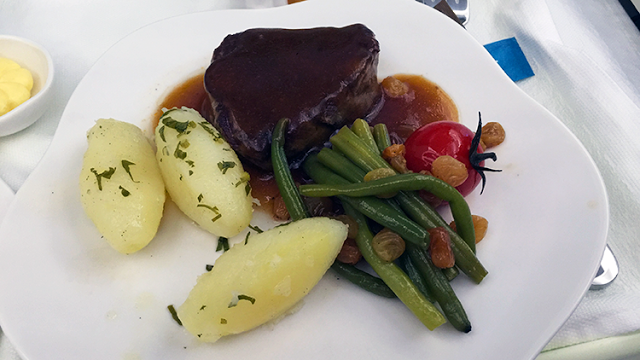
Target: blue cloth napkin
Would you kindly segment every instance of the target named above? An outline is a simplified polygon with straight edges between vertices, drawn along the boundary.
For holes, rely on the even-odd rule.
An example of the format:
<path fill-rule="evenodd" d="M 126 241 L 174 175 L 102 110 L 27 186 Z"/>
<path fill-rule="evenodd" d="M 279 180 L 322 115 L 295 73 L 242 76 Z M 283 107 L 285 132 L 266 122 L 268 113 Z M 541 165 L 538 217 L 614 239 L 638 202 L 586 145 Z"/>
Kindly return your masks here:
<path fill-rule="evenodd" d="M 515 82 L 535 75 L 515 37 L 509 38 L 484 45 L 484 46 L 489 52 L 499 65 L 511 79 Z"/>

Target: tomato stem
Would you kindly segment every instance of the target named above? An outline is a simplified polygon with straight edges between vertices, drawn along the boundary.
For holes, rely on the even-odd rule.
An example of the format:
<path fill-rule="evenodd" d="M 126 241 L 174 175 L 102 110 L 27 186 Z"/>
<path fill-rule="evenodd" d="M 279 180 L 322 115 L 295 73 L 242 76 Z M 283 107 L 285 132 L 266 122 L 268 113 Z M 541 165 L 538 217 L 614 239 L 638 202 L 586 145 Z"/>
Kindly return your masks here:
<path fill-rule="evenodd" d="M 493 160 L 494 162 L 497 161 L 497 156 L 495 153 L 491 152 L 478 153 L 478 149 L 480 142 L 482 131 L 482 127 L 481 112 L 479 112 L 479 120 L 477 129 L 475 134 L 472 140 L 470 148 L 469 159 L 470 163 L 474 170 L 478 172 L 481 177 L 482 181 L 481 194 L 483 193 L 485 187 L 486 181 L 485 171 L 494 172 L 501 172 L 502 170 L 493 169 L 485 167 L 480 165 L 484 160 L 489 159 Z"/>

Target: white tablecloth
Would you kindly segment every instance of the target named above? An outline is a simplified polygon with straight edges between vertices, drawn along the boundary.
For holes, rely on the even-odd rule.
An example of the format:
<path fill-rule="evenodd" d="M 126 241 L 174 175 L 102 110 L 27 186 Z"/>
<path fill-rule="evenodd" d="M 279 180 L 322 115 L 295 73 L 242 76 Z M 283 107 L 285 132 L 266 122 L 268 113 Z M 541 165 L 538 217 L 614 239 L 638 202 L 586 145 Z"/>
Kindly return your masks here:
<path fill-rule="evenodd" d="M 631 334 L 640 329 L 640 267 L 636 260 L 640 251 L 638 224 L 640 217 L 640 91 L 640 34 L 616 0 L 471 0 L 471 17 L 466 29 L 482 44 L 516 36 L 536 75 L 517 84 L 565 123 L 585 145 L 601 171 L 610 197 L 611 217 L 609 244 L 620 262 L 621 272 L 618 279 L 607 289 L 587 294 L 574 313 L 549 344 L 539 359 L 630 359 L 640 355 L 640 335 Z M 54 102 L 48 112 L 32 126 L 22 132 L 0 139 L 0 177 L 17 192 L 45 152 L 52 138 L 66 103 L 80 80 L 102 53 L 124 36 L 149 23 L 169 17 L 203 10 L 284 5 L 285 0 L 144 1 L 104 0 L 83 1 L 0 0 L 0 33 L 25 37 L 41 44 L 50 51 L 57 69 Z M 0 334 L 0 360 L 19 359 L 8 340 Z"/>

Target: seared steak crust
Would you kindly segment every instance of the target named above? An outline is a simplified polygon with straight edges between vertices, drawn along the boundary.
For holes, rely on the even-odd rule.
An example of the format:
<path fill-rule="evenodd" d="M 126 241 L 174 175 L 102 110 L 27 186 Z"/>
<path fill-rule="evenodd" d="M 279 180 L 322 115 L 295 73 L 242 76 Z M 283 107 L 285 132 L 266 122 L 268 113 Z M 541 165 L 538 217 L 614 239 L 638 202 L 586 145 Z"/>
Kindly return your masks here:
<path fill-rule="evenodd" d="M 379 45 L 372 31 L 360 23 L 342 28 L 329 27 L 306 29 L 253 29 L 227 36 L 214 52 L 211 64 L 206 71 L 204 81 L 206 90 L 210 97 L 213 113 L 209 119 L 241 157 L 264 169 L 270 169 L 270 140 L 273 129 L 280 118 L 287 117 L 291 120 L 287 133 L 285 151 L 289 158 L 302 155 L 314 147 L 321 146 L 335 130 L 365 116 L 372 107 L 380 98 L 381 92 L 377 79 L 377 69 Z"/>

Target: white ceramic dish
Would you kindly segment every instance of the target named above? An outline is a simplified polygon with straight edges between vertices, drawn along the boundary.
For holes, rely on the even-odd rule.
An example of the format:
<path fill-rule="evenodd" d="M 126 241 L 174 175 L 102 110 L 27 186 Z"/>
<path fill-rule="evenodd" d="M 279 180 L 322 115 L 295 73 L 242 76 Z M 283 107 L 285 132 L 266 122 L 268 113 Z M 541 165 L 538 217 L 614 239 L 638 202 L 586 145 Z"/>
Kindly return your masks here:
<path fill-rule="evenodd" d="M 411 0 L 313 0 L 275 9 L 204 12 L 168 19 L 140 29 L 113 46 L 91 69 L 71 97 L 47 155 L 20 190 L 0 232 L 0 317 L 3 330 L 25 359 L 219 359 L 242 358 L 279 359 L 390 359 L 533 359 L 571 313 L 590 285 L 605 245 L 608 222 L 608 203 L 602 180 L 587 152 L 565 126 L 516 87 L 483 48 L 458 25 L 430 8 Z M 422 326 L 400 302 L 369 295 L 329 272 L 305 300 L 304 307 L 275 326 L 261 328 L 211 344 L 200 343 L 174 322 L 165 307 L 182 303 L 197 278 L 215 259 L 215 238 L 198 229 L 169 202 L 157 238 L 145 249 L 128 257 L 114 252 L 102 239 L 80 206 L 78 179 L 88 130 L 99 117 L 112 117 L 138 124 L 150 132 L 150 120 L 162 96 L 177 84 L 206 68 L 213 50 L 227 34 L 253 27 L 288 27 L 341 26 L 361 21 L 375 32 L 381 46 L 379 77 L 399 72 L 421 74 L 441 85 L 458 105 L 462 122 L 475 129 L 479 110 L 485 121 L 500 121 L 506 129 L 509 137 L 497 150 L 501 174 L 490 174 L 485 192 L 468 197 L 472 211 L 489 219 L 490 231 L 477 252 L 490 273 L 480 286 L 461 276 L 453 284 L 474 326 L 470 334 L 461 334 L 446 324 L 432 333 Z M 258 213 L 252 223 L 267 227 L 270 222 Z"/>
<path fill-rule="evenodd" d="M 54 77 L 54 68 L 52 59 L 48 51 L 38 44 L 26 39 L 14 36 L 0 35 L 0 57 L 8 58 L 14 61 L 31 72 L 34 80 L 33 88 L 31 92 L 31 98 L 4 115 L 0 116 L 0 136 L 4 136 L 12 134 L 22 130 L 34 123 L 43 115 L 50 103 L 53 95 L 51 89 Z"/>

